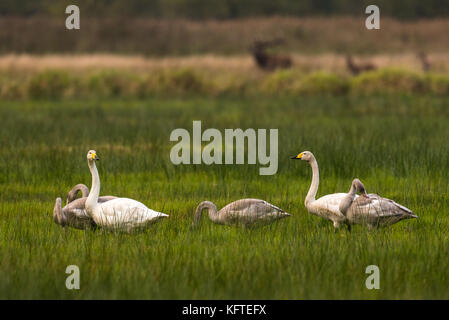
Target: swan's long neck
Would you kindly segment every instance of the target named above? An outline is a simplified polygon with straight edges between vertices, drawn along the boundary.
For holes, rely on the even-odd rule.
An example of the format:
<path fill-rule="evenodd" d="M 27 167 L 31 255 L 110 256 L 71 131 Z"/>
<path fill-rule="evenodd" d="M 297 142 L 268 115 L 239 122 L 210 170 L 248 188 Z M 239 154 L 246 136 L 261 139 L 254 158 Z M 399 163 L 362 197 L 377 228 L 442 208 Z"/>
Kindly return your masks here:
<path fill-rule="evenodd" d="M 318 189 L 319 183 L 319 170 L 317 162 L 315 158 L 310 159 L 310 165 L 312 169 L 312 182 L 306 197 L 305 200 L 305 204 L 306 206 L 315 200 Z"/>
<path fill-rule="evenodd" d="M 54 207 L 53 216 L 54 222 L 59 224 L 62 225 L 63 225 L 64 222 L 62 218 L 62 203 L 61 198 L 57 198 Z"/>
<path fill-rule="evenodd" d="M 95 220 L 96 210 L 95 210 L 98 204 L 98 199 L 100 191 L 100 180 L 97 168 L 94 161 L 88 161 L 88 164 L 91 172 L 92 178 L 92 184 L 90 192 L 88 197 L 87 197 L 85 205 L 87 213 Z"/>
<path fill-rule="evenodd" d="M 202 201 L 198 206 L 195 212 L 194 225 L 199 224 L 201 218 L 201 214 L 204 209 L 208 209 L 208 214 L 210 219 L 215 222 L 218 222 L 219 217 L 218 213 L 217 208 L 212 202 L 208 201 Z"/>
<path fill-rule="evenodd" d="M 342 200 L 339 206 L 339 211 L 345 215 L 347 211 L 353 202 L 355 198 L 356 194 L 357 191 L 355 186 L 352 184 L 349 192 Z"/>
<path fill-rule="evenodd" d="M 84 197 L 88 197 L 89 193 L 89 189 L 83 184 L 78 184 L 71 190 L 70 190 L 67 196 L 67 204 L 73 201 L 77 198 L 78 192 L 80 192 L 81 191 L 83 199 Z"/>

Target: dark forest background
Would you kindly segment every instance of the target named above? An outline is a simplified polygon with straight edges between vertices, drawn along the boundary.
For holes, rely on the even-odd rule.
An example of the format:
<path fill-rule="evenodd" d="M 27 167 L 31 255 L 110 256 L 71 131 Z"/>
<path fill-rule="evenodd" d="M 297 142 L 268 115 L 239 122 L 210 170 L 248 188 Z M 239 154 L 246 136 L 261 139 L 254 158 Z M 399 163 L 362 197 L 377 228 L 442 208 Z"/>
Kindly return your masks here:
<path fill-rule="evenodd" d="M 362 15 L 367 5 L 376 4 L 381 8 L 381 14 L 399 19 L 411 19 L 445 17 L 449 15 L 449 0 L 375 0 L 363 0 L 359 1 L 349 0 L 226 0 L 81 0 L 75 1 L 71 0 L 65 1 L 43 0 L 1 0 L 0 5 L 0 15 L 30 16 L 34 15 L 59 16 L 65 9 L 66 5 L 75 4 L 81 7 L 83 15 L 101 17 L 141 17 L 164 18 L 211 19 L 228 19 L 252 17 L 261 17 L 277 15 L 282 16 L 296 16 L 357 15 Z"/>

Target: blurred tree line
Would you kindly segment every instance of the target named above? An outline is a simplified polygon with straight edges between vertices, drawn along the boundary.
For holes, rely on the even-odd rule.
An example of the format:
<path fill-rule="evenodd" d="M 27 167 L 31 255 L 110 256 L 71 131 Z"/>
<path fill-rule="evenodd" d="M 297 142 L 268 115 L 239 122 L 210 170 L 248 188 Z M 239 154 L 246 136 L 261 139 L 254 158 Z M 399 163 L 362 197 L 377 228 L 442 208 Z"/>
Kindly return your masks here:
<path fill-rule="evenodd" d="M 248 17 L 259 17 L 275 15 L 284 16 L 315 16 L 338 15 L 362 15 L 367 5 L 375 4 L 380 7 L 381 15 L 393 17 L 400 19 L 417 19 L 422 18 L 445 17 L 449 15 L 449 0 L 375 0 L 362 0 L 358 1 L 350 0 L 64 0 L 60 1 L 48 0 L 1 0 L 0 5 L 0 15 L 23 16 L 58 16 L 65 12 L 65 7 L 70 4 L 75 4 L 80 7 L 82 15 L 93 17 L 141 17 L 164 18 L 213 19 L 230 19 Z"/>

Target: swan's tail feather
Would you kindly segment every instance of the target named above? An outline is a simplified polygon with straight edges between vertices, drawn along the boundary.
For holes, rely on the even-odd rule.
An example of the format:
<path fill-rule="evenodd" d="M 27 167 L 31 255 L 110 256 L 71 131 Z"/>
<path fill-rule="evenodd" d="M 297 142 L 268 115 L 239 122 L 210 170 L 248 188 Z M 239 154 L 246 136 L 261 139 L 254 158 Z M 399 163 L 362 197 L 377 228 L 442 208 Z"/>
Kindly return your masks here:
<path fill-rule="evenodd" d="M 168 218 L 169 216 L 170 215 L 161 212 L 155 211 L 153 211 L 153 219 L 157 219 Z"/>
<path fill-rule="evenodd" d="M 418 217 L 414 212 L 407 208 L 401 205 L 394 202 L 398 207 L 404 211 L 407 215 L 406 217 L 409 218 L 418 218 Z"/>

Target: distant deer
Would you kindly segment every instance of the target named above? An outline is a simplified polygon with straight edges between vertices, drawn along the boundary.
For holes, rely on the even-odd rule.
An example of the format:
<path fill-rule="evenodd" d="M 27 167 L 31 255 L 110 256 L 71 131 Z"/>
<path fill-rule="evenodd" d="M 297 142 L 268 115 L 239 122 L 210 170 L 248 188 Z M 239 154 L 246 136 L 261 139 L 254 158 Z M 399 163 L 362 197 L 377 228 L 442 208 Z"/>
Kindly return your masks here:
<path fill-rule="evenodd" d="M 425 73 L 426 72 L 430 71 L 431 65 L 431 64 L 426 53 L 422 52 L 419 52 L 417 55 L 422 65 L 422 69 Z"/>
<path fill-rule="evenodd" d="M 256 64 L 262 69 L 271 71 L 280 68 L 288 68 L 292 66 L 292 61 L 290 57 L 286 56 L 271 54 L 267 53 L 266 50 L 267 48 L 281 44 L 283 41 L 279 39 L 268 41 L 255 41 L 251 47 L 251 51 L 255 60 Z"/>
<path fill-rule="evenodd" d="M 346 59 L 346 63 L 349 70 L 353 75 L 357 75 L 363 72 L 369 71 L 377 69 L 377 68 L 374 64 L 370 63 L 365 63 L 355 64 L 351 56 L 347 54 Z"/>

